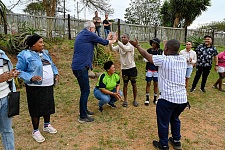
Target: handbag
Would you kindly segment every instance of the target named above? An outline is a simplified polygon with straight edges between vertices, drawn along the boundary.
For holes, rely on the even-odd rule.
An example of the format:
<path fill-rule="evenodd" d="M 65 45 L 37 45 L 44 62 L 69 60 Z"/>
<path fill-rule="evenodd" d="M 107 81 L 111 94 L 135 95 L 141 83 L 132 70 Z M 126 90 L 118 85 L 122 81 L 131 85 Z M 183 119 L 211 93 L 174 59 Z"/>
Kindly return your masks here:
<path fill-rule="evenodd" d="M 18 91 L 16 92 L 10 92 L 8 95 L 8 116 L 9 118 L 15 116 L 15 115 L 19 115 L 20 103 L 20 92 Z"/>

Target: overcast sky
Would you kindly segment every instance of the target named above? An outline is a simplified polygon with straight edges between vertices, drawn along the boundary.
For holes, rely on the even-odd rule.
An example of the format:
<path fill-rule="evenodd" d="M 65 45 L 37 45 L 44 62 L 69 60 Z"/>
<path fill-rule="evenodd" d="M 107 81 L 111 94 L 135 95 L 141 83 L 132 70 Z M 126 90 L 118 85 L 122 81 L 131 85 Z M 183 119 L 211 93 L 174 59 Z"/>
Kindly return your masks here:
<path fill-rule="evenodd" d="M 189 28 L 195 28 L 202 24 L 207 23 L 209 23 L 213 21 L 221 21 L 225 18 L 224 13 L 225 15 L 225 1 L 223 0 L 211 0 L 211 7 L 209 7 L 207 11 L 203 12 L 202 15 L 197 18 L 192 24 Z M 117 18 L 123 19 L 124 17 L 125 10 L 128 6 L 129 7 L 130 0 L 110 0 L 110 2 L 112 6 L 113 9 L 114 7 L 114 14 L 109 17 L 110 18 L 114 19 Z M 74 15 L 77 16 L 76 11 L 76 3 L 73 2 L 73 0 L 71 0 L 71 3 L 66 3 L 66 8 L 70 11 L 69 13 L 74 16 Z M 80 18 L 87 19 L 92 19 L 92 18 L 94 14 L 87 11 L 85 16 L 85 12 L 79 14 Z M 22 11 L 24 8 L 24 7 L 20 5 L 20 6 L 14 8 L 13 11 L 13 12 L 18 13 L 22 13 Z M 10 6 L 10 2 L 12 3 L 17 1 L 19 0 L 1 0 L 8 6 Z M 104 15 L 100 13 L 100 18 L 101 16 L 103 20 L 104 19 Z M 191 7 L 190 10 L 191 12 Z M 67 1 L 69 0 L 65 0 Z"/>

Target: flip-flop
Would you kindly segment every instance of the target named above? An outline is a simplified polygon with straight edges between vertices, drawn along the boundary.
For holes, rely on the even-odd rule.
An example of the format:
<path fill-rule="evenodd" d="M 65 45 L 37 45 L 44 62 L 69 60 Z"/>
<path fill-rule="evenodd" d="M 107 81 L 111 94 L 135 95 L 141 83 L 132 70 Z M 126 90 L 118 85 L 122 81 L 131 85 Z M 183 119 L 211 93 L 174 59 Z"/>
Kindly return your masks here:
<path fill-rule="evenodd" d="M 128 105 L 127 101 L 124 101 L 122 105 L 123 107 L 127 107 Z"/>
<path fill-rule="evenodd" d="M 138 105 L 137 101 L 133 101 L 133 106 L 138 107 Z"/>
<path fill-rule="evenodd" d="M 225 90 L 223 89 L 219 89 L 219 91 L 224 92 L 225 92 Z"/>

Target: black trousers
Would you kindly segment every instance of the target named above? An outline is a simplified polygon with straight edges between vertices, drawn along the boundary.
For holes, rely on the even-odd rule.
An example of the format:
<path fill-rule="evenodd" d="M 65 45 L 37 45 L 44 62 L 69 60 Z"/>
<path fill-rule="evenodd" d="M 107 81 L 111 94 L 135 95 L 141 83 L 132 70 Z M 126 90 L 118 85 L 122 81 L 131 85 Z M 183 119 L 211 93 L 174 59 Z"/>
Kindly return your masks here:
<path fill-rule="evenodd" d="M 196 89 L 195 88 L 202 74 L 201 90 L 202 89 L 206 88 L 205 87 L 206 82 L 209 74 L 212 67 L 211 66 L 209 67 L 205 67 L 197 66 L 196 74 L 194 78 L 194 80 L 192 85 L 192 89 Z"/>

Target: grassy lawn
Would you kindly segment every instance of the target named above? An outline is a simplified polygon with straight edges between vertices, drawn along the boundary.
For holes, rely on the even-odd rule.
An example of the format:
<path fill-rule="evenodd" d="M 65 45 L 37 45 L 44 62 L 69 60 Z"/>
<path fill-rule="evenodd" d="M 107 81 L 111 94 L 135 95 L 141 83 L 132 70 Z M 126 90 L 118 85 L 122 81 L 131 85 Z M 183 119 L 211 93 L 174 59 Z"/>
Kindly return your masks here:
<path fill-rule="evenodd" d="M 58 68 L 61 76 L 59 85 L 55 89 L 55 93 L 56 113 L 51 118 L 52 125 L 58 130 L 58 134 L 52 134 L 42 133 L 46 140 L 44 143 L 39 144 L 33 139 L 31 134 L 32 130 L 32 126 L 28 111 L 25 90 L 25 88 L 19 89 L 21 92 L 21 104 L 20 115 L 13 118 L 13 125 L 15 136 L 15 142 L 17 150 L 68 150 L 153 150 L 152 140 L 158 140 L 156 119 L 155 106 L 152 102 L 153 98 L 153 89 L 151 86 L 151 102 L 149 106 L 144 106 L 145 96 L 145 88 L 146 84 L 145 77 L 145 65 L 139 53 L 135 50 L 135 56 L 138 73 L 137 88 L 138 86 L 138 94 L 137 99 L 139 103 L 139 107 L 132 106 L 133 95 L 131 86 L 129 83 L 128 92 L 128 99 L 129 103 L 127 109 L 121 106 L 122 102 L 116 102 L 117 108 L 113 109 L 104 105 L 104 110 L 101 114 L 98 110 L 98 100 L 93 97 L 93 89 L 98 79 L 90 79 L 91 89 L 88 106 L 90 110 L 95 112 L 95 122 L 81 124 L 77 121 L 79 113 L 79 97 L 80 93 L 78 83 L 71 70 L 71 62 L 73 51 L 73 41 L 65 41 L 60 45 L 53 45 L 50 50 L 54 61 Z M 188 99 L 191 105 L 191 109 L 183 112 L 180 118 L 182 123 L 181 129 L 183 150 L 221 150 L 225 149 L 225 118 L 224 114 L 225 106 L 225 94 L 211 87 L 218 78 L 217 73 L 212 69 L 206 85 L 206 93 L 199 92 L 200 82 L 198 83 L 196 91 L 192 93 L 188 93 Z M 119 55 L 114 55 L 114 63 L 119 64 Z M 188 91 L 192 83 L 195 73 L 195 69 L 190 80 Z M 149 47 L 149 43 L 141 43 L 145 49 Z M 42 132 L 43 122 L 43 118 L 41 118 L 40 129 Z M 219 52 L 223 51 L 225 47 L 217 47 Z M 116 64 L 118 72 L 121 68 Z M 101 68 L 95 67 L 96 70 L 101 70 Z M 181 49 L 185 48 L 182 44 Z"/>

